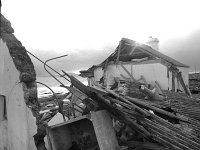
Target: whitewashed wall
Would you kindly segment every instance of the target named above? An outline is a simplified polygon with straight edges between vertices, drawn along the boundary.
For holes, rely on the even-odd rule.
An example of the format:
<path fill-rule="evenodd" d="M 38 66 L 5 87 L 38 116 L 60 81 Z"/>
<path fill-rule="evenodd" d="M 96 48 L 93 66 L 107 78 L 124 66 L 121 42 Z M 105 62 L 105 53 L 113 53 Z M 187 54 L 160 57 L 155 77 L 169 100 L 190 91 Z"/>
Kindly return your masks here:
<path fill-rule="evenodd" d="M 36 122 L 34 117 L 33 117 L 32 113 L 25 103 L 23 89 L 22 90 L 22 85 L 19 80 L 19 73 L 17 69 L 15 67 L 12 59 L 9 53 L 9 51 L 5 43 L 0 38 L 0 91 L 0 95 L 2 95 L 6 96 L 7 112 L 7 117 L 8 119 L 4 121 L 0 121 L 0 150 L 36 150 L 36 148 L 34 142 L 33 135 L 36 134 L 37 130 L 35 122 Z"/>
<path fill-rule="evenodd" d="M 130 64 L 124 65 L 123 65 L 133 76 L 136 80 L 140 79 L 141 75 L 143 75 L 148 83 L 151 83 L 157 81 L 159 82 L 162 88 L 167 89 L 168 87 L 167 70 L 167 68 L 163 65 L 159 63 L 154 63 L 152 64 L 142 64 L 132 65 L 132 70 Z M 125 71 L 120 65 L 110 65 L 109 67 L 108 65 L 107 73 L 106 71 L 108 79 L 111 79 L 113 75 L 112 71 L 113 73 L 114 71 L 114 76 L 120 77 L 120 74 L 122 74 L 126 77 L 128 77 L 130 78 L 128 74 Z"/>
<path fill-rule="evenodd" d="M 148 83 L 152 83 L 153 82 L 158 81 L 158 82 L 162 88 L 167 90 L 168 88 L 171 89 L 172 87 L 172 75 L 170 72 L 169 76 L 169 80 L 168 82 L 167 73 L 167 67 L 164 65 L 160 63 L 152 63 L 150 64 L 132 64 L 134 65 L 129 64 L 123 65 L 133 76 L 136 80 L 140 79 L 141 75 L 143 75 Z M 112 85 L 114 81 L 114 77 L 121 77 L 120 74 L 128 78 L 130 78 L 128 74 L 125 71 L 120 65 L 108 65 L 107 69 L 106 70 L 106 79 L 108 84 L 111 85 Z M 98 67 L 94 72 L 94 77 L 93 79 L 90 80 L 99 81 L 103 74 L 103 71 L 101 67 Z M 188 73 L 187 68 L 179 68 L 182 72 L 183 78 L 186 84 L 188 83 Z M 176 88 L 178 88 L 178 85 L 176 81 Z"/>
<path fill-rule="evenodd" d="M 103 76 L 103 72 L 102 67 L 97 67 L 99 68 L 95 69 L 94 73 L 95 81 L 99 81 L 102 76 Z"/>

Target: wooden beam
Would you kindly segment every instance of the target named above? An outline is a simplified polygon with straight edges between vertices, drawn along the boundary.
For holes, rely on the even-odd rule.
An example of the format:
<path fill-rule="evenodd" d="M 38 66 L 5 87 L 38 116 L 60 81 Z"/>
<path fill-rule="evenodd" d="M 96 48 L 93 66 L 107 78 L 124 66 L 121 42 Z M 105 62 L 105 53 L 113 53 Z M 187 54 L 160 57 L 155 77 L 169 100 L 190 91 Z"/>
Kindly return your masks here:
<path fill-rule="evenodd" d="M 155 91 L 153 90 L 148 89 L 148 88 L 143 85 L 142 84 L 139 88 L 139 90 L 149 97 L 150 98 L 154 99 L 155 100 L 160 100 L 161 101 L 165 99 L 166 98 L 162 95 L 161 95 Z"/>
<path fill-rule="evenodd" d="M 144 100 L 131 97 L 127 96 L 125 98 L 131 102 L 135 104 L 140 107 L 152 110 L 153 111 L 157 112 L 172 118 L 177 119 L 184 122 L 188 122 L 189 121 L 187 117 L 181 116 L 177 116 L 172 113 L 159 108 L 155 106 L 152 106 L 155 104 L 147 101 L 144 101 Z"/>
<path fill-rule="evenodd" d="M 176 72 L 172 71 L 172 91 L 175 92 L 175 73 Z"/>
<path fill-rule="evenodd" d="M 186 86 L 182 77 L 182 73 L 180 72 L 177 73 L 177 78 L 180 83 L 182 86 L 186 94 L 191 97 L 191 92 L 190 91 Z"/>
<path fill-rule="evenodd" d="M 119 62 L 119 59 L 121 46 L 121 42 L 120 41 L 119 46 L 117 53 L 117 57 L 116 64 L 120 63 Z"/>
<path fill-rule="evenodd" d="M 137 44 L 135 44 L 135 45 L 129 54 L 132 55 L 135 50 L 137 46 Z"/>
<path fill-rule="evenodd" d="M 120 41 L 119 46 L 117 53 L 117 57 L 116 64 L 120 64 L 119 63 L 120 54 L 123 50 L 124 52 L 125 46 L 122 48 L 121 43 Z"/>
<path fill-rule="evenodd" d="M 156 60 L 152 59 L 153 60 L 147 60 L 139 62 L 133 61 L 123 62 L 119 62 L 124 65 L 129 64 L 136 65 L 147 64 L 160 63 L 161 63 L 161 60 L 159 59 L 154 59 Z M 110 63 L 111 65 L 113 64 L 111 63 Z"/>
<path fill-rule="evenodd" d="M 121 66 L 124 70 L 130 77 L 134 82 L 138 82 L 137 81 L 126 68 L 120 63 Z"/>
<path fill-rule="evenodd" d="M 133 77 L 133 65 L 131 63 L 131 74 Z"/>

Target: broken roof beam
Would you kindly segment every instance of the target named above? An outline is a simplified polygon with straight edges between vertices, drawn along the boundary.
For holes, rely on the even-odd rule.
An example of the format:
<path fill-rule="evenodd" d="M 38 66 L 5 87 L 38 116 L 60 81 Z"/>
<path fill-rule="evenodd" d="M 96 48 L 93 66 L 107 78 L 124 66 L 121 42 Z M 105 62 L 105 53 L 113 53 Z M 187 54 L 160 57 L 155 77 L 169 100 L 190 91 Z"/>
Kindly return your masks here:
<path fill-rule="evenodd" d="M 112 103 L 109 103 L 111 99 L 114 103 L 120 104 L 118 102 L 118 101 L 122 101 L 124 106 L 129 104 L 130 100 L 126 97 L 125 98 L 117 95 L 117 97 L 113 96 L 112 92 L 109 94 L 104 93 L 100 92 L 98 92 L 97 88 L 95 91 L 91 91 L 91 89 L 84 85 L 79 81 L 75 80 L 73 76 L 69 76 L 73 83 L 82 91 L 85 91 L 89 97 L 90 97 L 99 104 L 99 106 L 103 108 L 108 110 L 114 117 L 118 118 L 119 121 L 121 121 L 126 124 L 134 130 L 136 130 L 140 132 L 144 138 L 151 139 L 149 140 L 153 139 L 158 142 L 170 148 L 185 149 L 191 150 L 189 149 L 198 150 L 200 146 L 199 138 L 188 130 L 183 129 L 164 119 L 155 114 L 153 114 L 148 111 L 148 106 L 150 105 L 146 105 L 146 108 L 133 102 L 132 100 L 132 104 L 133 103 L 142 109 L 144 110 L 142 111 L 137 111 L 140 109 L 134 109 L 132 110 L 126 107 L 122 106 L 123 110 L 120 110 L 115 107 Z M 184 116 L 177 116 L 172 113 L 166 111 L 161 109 L 159 109 L 159 111 L 164 111 L 165 112 L 170 114 L 165 114 L 165 115 L 170 117 L 169 120 L 173 119 L 183 120 L 183 122 L 187 122 L 188 125 L 192 125 L 193 127 L 194 123 L 189 120 L 191 119 Z M 145 115 L 140 115 L 141 114 L 146 114 L 146 112 L 148 117 L 145 117 Z M 154 109 L 155 110 L 151 109 L 149 110 L 157 111 L 154 107 Z M 140 116 L 138 119 L 138 113 L 139 115 Z M 134 112 L 133 113 L 134 110 L 138 110 Z M 115 92 L 114 95 L 116 95 Z M 126 101 L 129 100 L 129 102 Z M 134 120 L 136 119 L 137 121 Z"/>
<path fill-rule="evenodd" d="M 182 73 L 180 72 L 178 72 L 177 75 L 177 80 L 179 81 L 183 88 L 186 94 L 191 97 L 192 96 L 190 91 L 188 87 L 186 86 L 182 77 Z"/>
<path fill-rule="evenodd" d="M 150 55 L 144 53 L 138 52 L 135 53 L 134 51 L 133 55 L 125 54 L 121 54 L 119 60 L 122 61 L 131 61 L 133 59 L 141 59 L 146 57 L 150 57 Z M 154 56 L 153 58 L 155 58 Z"/>
<path fill-rule="evenodd" d="M 161 53 L 161 52 L 154 50 L 148 46 L 143 44 L 144 45 L 140 46 L 140 50 L 142 50 L 142 51 L 151 55 L 154 57 L 157 57 L 167 62 L 168 63 L 177 67 L 184 67 L 188 68 L 190 67 L 186 65 L 181 63 L 170 57 Z"/>
<path fill-rule="evenodd" d="M 119 47 L 117 51 L 117 55 L 116 64 L 120 63 L 119 62 L 120 53 L 121 49 L 121 41 L 119 44 Z"/>
<path fill-rule="evenodd" d="M 159 59 L 151 59 L 153 60 L 148 60 L 139 62 L 133 61 L 126 62 L 120 61 L 120 64 L 125 65 L 129 65 L 129 64 L 133 65 L 142 64 L 146 64 L 157 63 L 161 63 L 161 60 Z M 112 65 L 114 63 L 112 62 L 108 63 Z"/>
<path fill-rule="evenodd" d="M 174 59 L 167 56 L 158 51 L 155 50 L 148 46 L 144 44 L 140 44 L 138 47 L 139 50 L 143 51 L 143 52 L 148 54 L 154 57 L 157 57 L 162 59 L 168 62 L 169 63 L 179 67 L 190 67 L 186 65 L 179 62 Z M 120 41 L 125 41 L 123 42 L 126 46 L 127 45 L 134 47 L 136 43 L 135 41 L 128 39 L 124 38 Z"/>
<path fill-rule="evenodd" d="M 120 65 L 128 75 L 129 75 L 133 82 L 138 82 L 131 74 L 120 62 Z"/>
<path fill-rule="evenodd" d="M 135 46 L 134 46 L 129 54 L 130 55 L 132 55 L 136 48 L 137 48 L 138 44 L 136 42 Z"/>
<path fill-rule="evenodd" d="M 70 78 L 73 85 L 88 96 L 88 97 L 92 98 L 95 102 L 99 102 L 98 103 L 101 107 L 105 109 L 114 116 L 116 117 L 123 122 L 128 125 L 134 130 L 136 130 L 142 134 L 143 136 L 144 137 L 148 139 L 150 138 L 150 133 L 147 131 L 140 125 L 135 122 L 130 118 L 123 113 L 112 106 L 108 103 L 109 99 L 108 99 L 101 94 L 97 92 L 93 93 L 95 92 L 90 91 L 90 88 L 89 88 L 82 83 L 74 77 L 69 75 L 67 76 Z"/>

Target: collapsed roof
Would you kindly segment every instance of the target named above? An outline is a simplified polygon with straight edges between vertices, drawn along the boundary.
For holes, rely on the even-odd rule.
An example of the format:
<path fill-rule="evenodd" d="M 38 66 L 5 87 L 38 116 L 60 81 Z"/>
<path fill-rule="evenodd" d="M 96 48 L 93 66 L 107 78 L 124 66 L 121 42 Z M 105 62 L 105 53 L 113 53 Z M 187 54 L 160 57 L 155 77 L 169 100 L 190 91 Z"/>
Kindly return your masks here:
<path fill-rule="evenodd" d="M 115 63 L 119 61 L 125 62 L 129 62 L 134 60 L 135 59 L 143 59 L 145 58 L 153 60 L 159 60 L 160 62 L 165 64 L 169 66 L 179 67 L 183 67 L 187 68 L 190 67 L 186 65 L 156 50 L 147 45 L 143 44 L 137 42 L 126 38 L 122 38 L 119 44 L 114 52 L 105 60 L 100 64 L 98 65 L 93 66 L 87 70 L 80 71 L 82 77 L 90 77 L 91 74 L 95 68 L 99 67 L 103 67 L 108 63 L 112 61 L 116 62 Z"/>

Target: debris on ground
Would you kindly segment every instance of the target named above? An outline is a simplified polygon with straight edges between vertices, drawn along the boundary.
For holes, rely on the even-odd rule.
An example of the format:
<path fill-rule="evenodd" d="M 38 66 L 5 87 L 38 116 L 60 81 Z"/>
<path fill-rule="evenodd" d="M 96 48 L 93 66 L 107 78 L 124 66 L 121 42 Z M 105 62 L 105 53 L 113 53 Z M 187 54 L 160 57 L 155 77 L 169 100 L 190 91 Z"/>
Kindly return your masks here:
<path fill-rule="evenodd" d="M 164 99 L 162 100 L 152 100 L 152 97 L 147 97 L 150 95 L 144 93 L 139 90 L 136 90 L 140 96 L 140 98 L 131 97 L 131 96 L 127 94 L 125 95 L 120 93 L 116 89 L 116 91 L 104 88 L 94 88 L 86 86 L 72 76 L 68 75 L 74 87 L 81 91 L 85 95 L 87 96 L 87 103 L 86 105 L 90 104 L 90 112 L 103 109 L 108 111 L 110 115 L 113 119 L 113 126 L 115 130 L 120 146 L 126 146 L 130 149 L 194 149 L 198 150 L 200 147 L 200 119 L 198 115 L 200 109 L 199 100 L 191 98 L 186 95 L 182 93 L 179 93 L 167 91 L 163 91 Z"/>
<path fill-rule="evenodd" d="M 112 121 L 112 127 L 115 132 L 116 138 L 119 145 L 114 148 L 117 149 L 136 150 L 140 149 L 149 150 L 164 149 L 168 150 L 172 149 L 181 150 L 200 150 L 200 100 L 196 98 L 193 98 L 187 85 L 184 81 L 182 73 L 176 66 L 189 67 L 143 45 L 139 48 L 147 48 L 141 50 L 146 52 L 145 53 L 144 57 L 138 58 L 137 51 L 133 51 L 137 48 L 137 44 L 133 47 L 130 42 L 127 45 L 127 40 L 123 39 L 121 45 L 119 45 L 114 53 L 109 56 L 101 65 L 104 69 L 108 62 L 118 64 L 129 77 L 120 74 L 120 77 L 115 77 L 112 73 L 109 81 L 105 77 L 105 69 L 102 77 L 96 81 L 92 79 L 88 81 L 90 86 L 86 86 L 73 76 L 63 71 L 64 75 L 60 75 L 63 77 L 67 76 L 71 85 L 70 86 L 66 86 L 61 83 L 62 87 L 66 88 L 69 92 L 62 95 L 55 96 L 58 94 L 53 93 L 51 97 L 40 99 L 40 103 L 42 107 L 40 113 L 42 122 L 48 122 L 59 112 L 63 117 L 63 122 L 52 126 L 50 124 L 48 127 L 50 135 L 47 135 L 51 150 L 73 149 L 75 145 L 77 149 L 89 149 L 80 144 L 84 136 L 82 134 L 78 137 L 74 136 L 76 140 L 74 140 L 65 146 L 61 144 L 55 144 L 55 138 L 57 138 L 61 141 L 66 141 L 65 136 L 69 140 L 74 130 L 67 131 L 71 127 L 67 127 L 66 132 L 64 136 L 63 130 L 71 123 L 74 123 L 84 117 L 91 116 L 94 112 L 107 111 Z M 133 76 L 120 62 L 120 61 L 126 58 L 126 61 L 142 62 L 149 61 L 160 61 L 158 58 L 171 64 L 171 66 L 167 66 L 167 74 L 166 81 L 169 80 L 169 72 L 171 72 L 172 78 L 172 84 L 171 91 L 169 91 L 169 82 L 168 85 L 168 90 L 163 90 L 160 85 L 159 81 L 154 81 L 148 82 L 142 74 L 139 79 L 136 80 Z M 94 72 L 91 70 L 95 68 L 95 66 L 86 71 L 82 71 L 82 76 L 87 77 L 93 76 Z M 90 149 L 101 149 L 101 141 L 98 141 L 98 135 L 95 130 L 95 134 L 97 137 L 97 144 L 99 148 L 93 147 Z M 124 40 L 127 48 L 126 51 L 122 48 Z M 55 135 L 50 131 L 53 131 L 55 126 Z M 60 132 L 58 128 L 63 129 Z M 102 130 L 104 128 L 99 128 L 98 130 Z M 77 127 L 75 130 L 80 131 Z M 139 52 L 140 55 L 144 53 Z M 175 85 L 177 82 L 177 88 Z M 78 142 L 77 140 L 82 139 Z M 54 148 L 51 144 L 55 146 Z"/>
<path fill-rule="evenodd" d="M 87 115 L 93 112 L 101 110 L 106 110 L 112 118 L 112 125 L 116 135 L 119 145 L 119 149 L 153 149 L 151 150 L 160 149 L 180 149 L 196 150 L 200 149 L 200 101 L 197 99 L 189 97 L 184 93 L 180 93 L 164 90 L 162 90 L 162 93 L 159 92 L 162 99 L 158 99 L 149 95 L 148 93 L 141 91 L 141 85 L 151 91 L 153 91 L 143 84 L 127 81 L 120 81 L 120 84 L 111 90 L 104 87 L 88 87 L 83 84 L 74 77 L 69 75 L 69 77 L 73 86 L 72 88 L 74 92 L 72 95 L 66 94 L 64 95 L 66 96 L 59 99 L 63 102 L 63 111 L 65 116 L 71 121 L 75 120 L 83 115 Z M 41 120 L 46 120 L 48 122 L 58 111 L 58 106 L 54 100 L 54 104 L 47 104 L 43 109 L 43 111 L 48 110 L 48 112 L 44 112 Z M 119 88 L 123 86 L 123 90 Z"/>
<path fill-rule="evenodd" d="M 194 72 L 196 73 L 189 73 L 189 85 L 190 91 L 194 94 L 199 94 L 200 92 L 200 73 L 198 72 Z"/>

